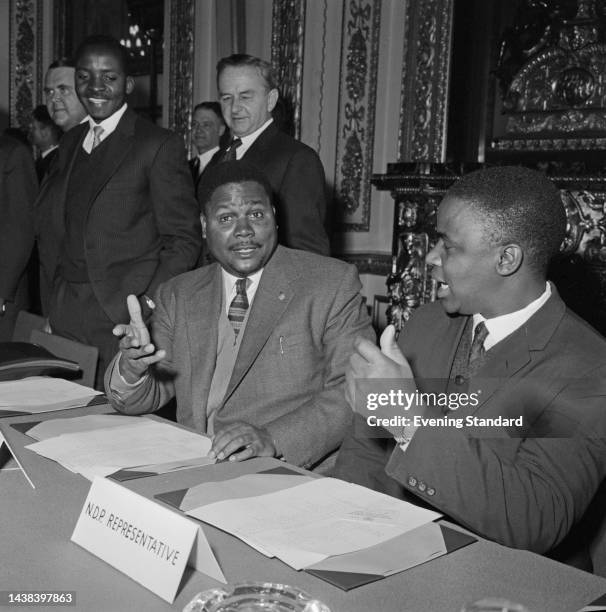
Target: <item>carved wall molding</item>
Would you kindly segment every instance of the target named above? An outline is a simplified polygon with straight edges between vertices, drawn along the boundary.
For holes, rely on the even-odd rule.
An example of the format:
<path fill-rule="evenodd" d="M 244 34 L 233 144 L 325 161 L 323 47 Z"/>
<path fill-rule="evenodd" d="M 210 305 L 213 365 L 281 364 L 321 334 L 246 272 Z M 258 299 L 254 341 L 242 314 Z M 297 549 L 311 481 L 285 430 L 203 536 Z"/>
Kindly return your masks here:
<path fill-rule="evenodd" d="M 303 77 L 305 20 L 306 0 L 273 0 L 272 27 L 271 60 L 285 108 L 281 110 L 287 115 L 285 122 L 292 128 L 293 135 L 296 139 L 300 139 L 301 129 L 301 114 Z"/>
<path fill-rule="evenodd" d="M 454 0 L 425 0 L 421 2 L 409 2 L 407 8 L 401 96 L 401 120 L 399 138 L 399 158 L 403 161 L 445 162 L 450 62 L 451 55 Z"/>
<path fill-rule="evenodd" d="M 381 0 L 345 0 L 343 8 L 341 59 L 335 178 L 335 198 L 339 208 L 340 221 L 336 228 L 341 231 L 368 231 L 370 222 L 370 180 L 372 172 L 374 148 L 375 112 L 381 9 Z"/>
<path fill-rule="evenodd" d="M 32 111 L 35 105 L 41 100 L 43 71 L 42 60 L 42 0 L 10 0 L 10 34 L 9 89 L 9 122 L 11 127 L 28 128 Z"/>
<path fill-rule="evenodd" d="M 183 136 L 185 142 L 188 143 L 191 129 L 191 116 L 193 105 L 194 33 L 195 15 L 195 0 L 167 0 L 169 4 L 169 21 L 168 28 L 170 39 L 169 60 L 170 68 L 167 81 L 169 90 L 168 107 L 168 127 Z"/>

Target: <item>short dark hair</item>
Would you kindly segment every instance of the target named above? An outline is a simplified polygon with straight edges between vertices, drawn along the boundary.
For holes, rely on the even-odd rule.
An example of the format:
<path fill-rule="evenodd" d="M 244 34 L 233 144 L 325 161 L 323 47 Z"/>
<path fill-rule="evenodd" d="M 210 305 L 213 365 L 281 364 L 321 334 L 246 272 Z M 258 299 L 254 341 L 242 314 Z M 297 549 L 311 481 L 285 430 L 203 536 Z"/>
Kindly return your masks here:
<path fill-rule="evenodd" d="M 247 181 L 252 181 L 261 185 L 268 196 L 271 205 L 273 201 L 273 190 L 265 174 L 258 168 L 249 162 L 242 160 L 236 160 L 219 163 L 205 171 L 203 179 L 199 185 L 197 194 L 201 212 L 205 213 L 205 207 L 211 199 L 214 192 L 223 185 L 230 183 L 239 183 Z"/>
<path fill-rule="evenodd" d="M 212 111 L 220 120 L 223 124 L 224 122 L 223 116 L 222 114 L 221 107 L 219 103 L 214 101 L 203 101 L 195 106 L 193 110 L 193 114 L 200 109 L 204 109 Z"/>
<path fill-rule="evenodd" d="M 522 247 L 527 265 L 539 273 L 545 273 L 552 257 L 556 255 L 565 236 L 566 226 L 566 214 L 557 188 L 544 174 L 528 168 L 517 166 L 501 166 L 475 171 L 464 176 L 447 191 L 446 196 L 455 197 L 468 203 L 480 217 L 492 242 L 496 244 L 517 243 Z"/>
<path fill-rule="evenodd" d="M 56 68 L 64 67 L 68 67 L 75 68 L 75 62 L 73 58 L 67 57 L 62 57 L 55 60 L 49 65 L 48 70 Z"/>
<path fill-rule="evenodd" d="M 123 71 L 126 75 L 130 75 L 130 58 L 128 50 L 115 38 L 107 35 L 97 34 L 86 37 L 78 46 L 74 55 L 75 64 L 77 64 L 86 51 L 92 48 L 97 48 L 107 50 L 116 56 L 120 62 Z"/>
<path fill-rule="evenodd" d="M 265 82 L 267 89 L 269 90 L 277 88 L 276 81 L 272 67 L 270 63 L 257 57 L 246 54 L 234 54 L 223 58 L 217 63 L 217 80 L 224 69 L 228 67 L 251 67 L 256 69 Z"/>

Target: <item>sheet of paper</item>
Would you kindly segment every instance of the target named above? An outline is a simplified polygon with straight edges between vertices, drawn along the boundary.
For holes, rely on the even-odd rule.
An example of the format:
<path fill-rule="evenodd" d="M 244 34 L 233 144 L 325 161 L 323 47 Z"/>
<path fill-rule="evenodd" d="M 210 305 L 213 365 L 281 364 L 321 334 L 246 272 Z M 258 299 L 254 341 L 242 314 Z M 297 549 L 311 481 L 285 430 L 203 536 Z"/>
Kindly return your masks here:
<path fill-rule="evenodd" d="M 317 562 L 324 558 L 366 548 L 388 540 L 438 518 L 440 514 L 357 485 L 330 478 L 321 478 L 285 490 L 249 498 L 223 501 L 189 510 L 186 514 L 209 523 L 275 555 L 296 569 L 306 568 L 307 554 L 313 555 Z"/>
<path fill-rule="evenodd" d="M 168 424 L 146 419 L 139 419 L 136 423 L 113 428 L 66 434 L 31 444 L 27 448 L 43 456 L 56 461 L 68 469 L 80 473 L 91 480 L 96 475 L 104 476 L 122 468 L 187 460 L 208 455 L 211 445 L 210 438 Z"/>
<path fill-rule="evenodd" d="M 12 411 L 20 411 L 33 414 L 76 407 L 85 405 L 96 396 L 101 394 L 101 392 L 63 379 L 47 377 L 30 377 L 19 380 L 0 382 L 0 414 L 3 410 Z"/>
<path fill-rule="evenodd" d="M 65 434 L 122 426 L 138 422 L 143 417 L 112 414 L 101 414 L 99 415 L 87 415 L 79 417 L 58 419 L 49 419 L 38 424 L 27 431 L 27 435 L 32 438 L 39 441 Z"/>
<path fill-rule="evenodd" d="M 309 481 L 313 478 L 302 474 L 272 474 L 259 473 L 250 474 L 222 481 L 203 483 L 190 488 L 185 495 L 179 507 L 183 512 L 205 505 L 225 500 L 243 498 L 275 492 L 296 486 Z"/>
<path fill-rule="evenodd" d="M 307 569 L 387 576 L 420 564 L 447 553 L 446 547 L 440 526 L 436 523 L 432 522 L 375 546 L 343 555 L 334 556 L 306 568 Z"/>

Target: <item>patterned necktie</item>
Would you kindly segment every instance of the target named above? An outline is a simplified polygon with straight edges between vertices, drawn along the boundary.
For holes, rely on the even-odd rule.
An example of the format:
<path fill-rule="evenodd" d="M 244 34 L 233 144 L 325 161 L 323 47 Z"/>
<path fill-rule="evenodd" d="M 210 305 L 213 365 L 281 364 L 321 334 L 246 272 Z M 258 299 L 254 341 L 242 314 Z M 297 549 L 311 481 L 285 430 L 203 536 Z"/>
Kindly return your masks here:
<path fill-rule="evenodd" d="M 221 162 L 232 161 L 236 160 L 236 150 L 242 143 L 241 138 L 234 138 L 230 143 L 223 156 L 221 159 Z"/>
<path fill-rule="evenodd" d="M 473 339 L 470 350 L 468 364 L 469 373 L 472 374 L 482 365 L 485 353 L 484 342 L 489 333 L 484 322 L 482 320 L 476 327 L 474 331 Z"/>
<path fill-rule="evenodd" d="M 236 337 L 237 337 L 245 319 L 249 304 L 246 292 L 248 278 L 244 278 L 236 280 L 236 294 L 231 303 L 228 312 L 228 318 L 234 330 Z"/>
<path fill-rule="evenodd" d="M 91 151 L 95 149 L 101 142 L 101 136 L 104 132 L 104 131 L 103 127 L 97 125 L 93 127 L 93 141 Z"/>

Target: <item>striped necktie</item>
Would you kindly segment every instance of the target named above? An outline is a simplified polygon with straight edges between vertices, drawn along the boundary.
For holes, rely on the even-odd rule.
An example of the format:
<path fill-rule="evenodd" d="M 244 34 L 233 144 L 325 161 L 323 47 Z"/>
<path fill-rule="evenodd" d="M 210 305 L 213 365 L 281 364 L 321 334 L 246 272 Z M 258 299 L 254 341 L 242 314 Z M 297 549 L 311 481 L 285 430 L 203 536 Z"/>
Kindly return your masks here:
<path fill-rule="evenodd" d="M 101 136 L 104 132 L 104 131 L 103 127 L 97 125 L 93 127 L 93 138 L 92 149 L 90 150 L 94 150 L 101 142 Z"/>
<path fill-rule="evenodd" d="M 243 324 L 249 307 L 246 291 L 248 278 L 243 278 L 236 281 L 236 294 L 231 303 L 228 312 L 228 318 L 234 330 L 236 338 Z"/>
<path fill-rule="evenodd" d="M 468 364 L 468 368 L 471 375 L 480 368 L 483 362 L 485 353 L 484 342 L 489 333 L 484 321 L 481 321 L 476 327 L 474 331 L 473 339 L 470 350 Z"/>

